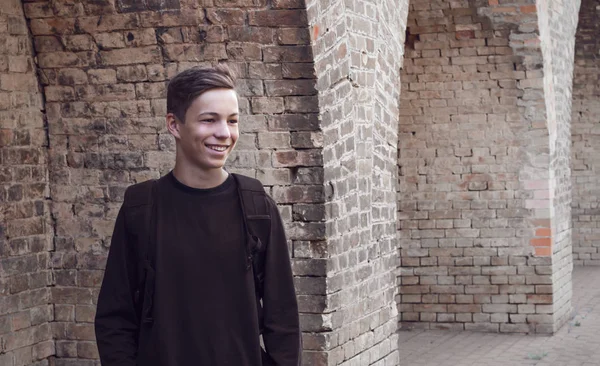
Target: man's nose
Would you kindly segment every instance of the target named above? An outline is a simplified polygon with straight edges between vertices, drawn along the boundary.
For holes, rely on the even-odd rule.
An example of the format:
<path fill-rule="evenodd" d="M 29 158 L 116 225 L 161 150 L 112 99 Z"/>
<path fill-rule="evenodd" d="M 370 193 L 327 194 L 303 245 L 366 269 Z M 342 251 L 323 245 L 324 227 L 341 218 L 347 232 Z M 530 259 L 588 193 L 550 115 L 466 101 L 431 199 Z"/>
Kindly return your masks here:
<path fill-rule="evenodd" d="M 231 133 L 228 124 L 226 120 L 220 120 L 218 123 L 217 128 L 214 136 L 220 139 L 228 139 L 231 137 Z"/>

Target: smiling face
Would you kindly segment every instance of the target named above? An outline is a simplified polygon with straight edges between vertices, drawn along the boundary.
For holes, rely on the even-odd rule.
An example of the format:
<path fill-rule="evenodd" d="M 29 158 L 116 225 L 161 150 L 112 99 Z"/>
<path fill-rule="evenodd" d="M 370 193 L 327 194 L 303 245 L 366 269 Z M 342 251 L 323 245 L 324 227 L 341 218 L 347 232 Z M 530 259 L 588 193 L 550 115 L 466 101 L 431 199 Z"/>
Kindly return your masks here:
<path fill-rule="evenodd" d="M 218 88 L 206 91 L 196 98 L 190 105 L 185 114 L 185 121 L 181 122 L 171 112 L 167 116 L 167 127 L 176 140 L 177 146 L 177 162 L 195 170 L 199 170 L 208 175 L 216 172 L 220 173 L 239 136 L 238 124 L 239 112 L 238 102 L 236 92 L 232 89 Z"/>

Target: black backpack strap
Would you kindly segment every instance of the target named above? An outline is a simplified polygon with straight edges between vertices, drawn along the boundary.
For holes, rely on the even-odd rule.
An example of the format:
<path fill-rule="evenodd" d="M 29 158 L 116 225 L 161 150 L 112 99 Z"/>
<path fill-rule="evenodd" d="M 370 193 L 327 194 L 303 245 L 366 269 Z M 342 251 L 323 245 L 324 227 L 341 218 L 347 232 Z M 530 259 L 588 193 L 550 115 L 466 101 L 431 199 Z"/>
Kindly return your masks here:
<path fill-rule="evenodd" d="M 139 320 L 145 323 L 152 322 L 152 312 L 154 285 L 154 261 L 156 253 L 156 232 L 155 228 L 156 212 L 155 196 L 157 180 L 149 180 L 130 186 L 126 191 L 123 206 L 126 208 L 131 226 L 129 227 L 136 229 L 134 234 L 136 247 L 137 261 L 138 284 L 134 296 L 135 304 Z"/>
<path fill-rule="evenodd" d="M 156 244 L 157 239 L 156 230 L 157 208 L 157 201 L 156 196 L 157 186 L 156 181 L 153 181 L 148 197 L 149 204 L 146 207 L 145 224 L 146 244 L 143 265 L 145 275 L 143 283 L 143 302 L 141 318 L 143 323 L 153 323 L 153 316 L 152 312 L 153 306 L 155 278 Z"/>
<path fill-rule="evenodd" d="M 261 182 L 256 179 L 236 174 L 232 174 L 236 180 L 242 208 L 244 225 L 247 233 L 247 243 L 246 247 L 247 259 L 247 269 L 252 268 L 255 282 L 255 288 L 259 299 L 262 298 L 264 291 L 264 262 L 266 246 L 269 242 L 271 219 L 268 206 L 266 193 Z"/>

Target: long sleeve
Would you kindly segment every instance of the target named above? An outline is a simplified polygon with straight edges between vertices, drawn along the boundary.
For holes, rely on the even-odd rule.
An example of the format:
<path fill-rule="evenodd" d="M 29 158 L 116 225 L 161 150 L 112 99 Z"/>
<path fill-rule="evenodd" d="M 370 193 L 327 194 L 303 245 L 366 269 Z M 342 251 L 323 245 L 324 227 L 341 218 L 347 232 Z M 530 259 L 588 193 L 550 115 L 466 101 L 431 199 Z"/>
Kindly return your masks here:
<path fill-rule="evenodd" d="M 285 233 L 279 212 L 274 202 L 268 199 L 271 216 L 271 226 L 270 239 L 266 249 L 265 264 L 265 272 L 263 302 L 264 329 L 263 336 L 266 352 L 275 365 L 282 366 L 296 366 L 300 365 L 302 349 L 297 300 L 293 281 L 293 277 Z"/>
<path fill-rule="evenodd" d="M 136 283 L 137 271 L 135 254 L 131 248 L 126 229 L 124 209 L 122 207 L 116 221 L 110 248 L 105 272 L 98 300 L 95 322 L 95 332 L 102 366 L 136 366 L 138 322 L 134 304 L 134 294 Z"/>

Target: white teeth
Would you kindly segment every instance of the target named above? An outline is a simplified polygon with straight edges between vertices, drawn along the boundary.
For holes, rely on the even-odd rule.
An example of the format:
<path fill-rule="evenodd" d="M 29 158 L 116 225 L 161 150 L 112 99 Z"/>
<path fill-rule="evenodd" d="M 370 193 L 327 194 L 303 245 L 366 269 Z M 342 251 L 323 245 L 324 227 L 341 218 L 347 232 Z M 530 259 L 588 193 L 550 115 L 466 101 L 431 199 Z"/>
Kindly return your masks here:
<path fill-rule="evenodd" d="M 208 145 L 206 146 L 213 150 L 221 152 L 225 151 L 228 148 L 224 146 L 208 146 Z"/>

